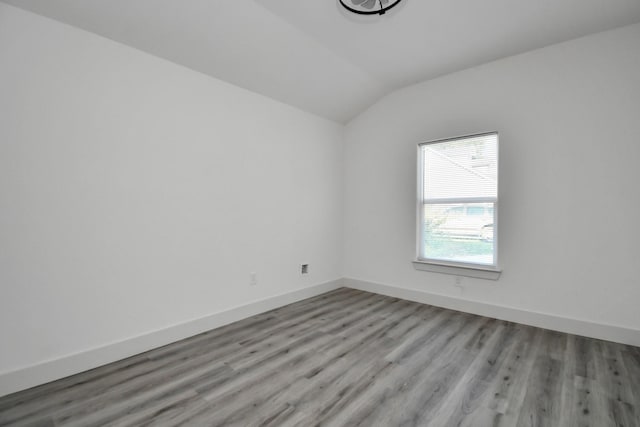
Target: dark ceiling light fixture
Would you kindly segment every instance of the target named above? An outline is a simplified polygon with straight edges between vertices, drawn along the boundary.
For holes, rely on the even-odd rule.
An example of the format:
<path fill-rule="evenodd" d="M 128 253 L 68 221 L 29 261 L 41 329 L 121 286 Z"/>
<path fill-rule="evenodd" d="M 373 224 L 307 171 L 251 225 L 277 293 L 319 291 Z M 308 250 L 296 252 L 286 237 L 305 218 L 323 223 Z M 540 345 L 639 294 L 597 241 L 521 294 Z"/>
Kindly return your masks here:
<path fill-rule="evenodd" d="M 392 8 L 399 4 L 403 0 L 339 0 L 342 6 L 353 13 L 364 15 L 382 15 Z"/>

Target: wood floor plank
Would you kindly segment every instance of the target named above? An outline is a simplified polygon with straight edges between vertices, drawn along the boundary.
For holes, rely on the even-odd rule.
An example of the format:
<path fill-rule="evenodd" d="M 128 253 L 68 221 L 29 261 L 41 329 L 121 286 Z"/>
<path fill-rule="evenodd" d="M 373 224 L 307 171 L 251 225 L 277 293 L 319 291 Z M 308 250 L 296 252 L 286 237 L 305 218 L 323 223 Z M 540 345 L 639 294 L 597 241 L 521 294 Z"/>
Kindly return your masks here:
<path fill-rule="evenodd" d="M 191 384 L 201 378 L 207 376 L 225 376 L 229 369 L 216 360 L 212 362 L 198 363 L 186 369 L 180 368 L 170 372 L 162 372 L 156 379 L 142 383 L 134 382 L 120 386 L 104 395 L 85 400 L 78 404 L 70 407 L 62 408 L 54 413 L 53 419 L 56 423 L 71 426 L 102 425 L 115 420 L 125 414 L 129 414 L 134 411 L 144 411 L 151 407 L 160 399 L 170 399 L 172 395 L 192 391 Z"/>
<path fill-rule="evenodd" d="M 514 362 L 508 359 L 516 340 L 523 331 L 514 324 L 504 322 L 501 331 L 490 343 L 490 348 L 486 349 L 481 357 L 475 357 L 464 375 L 458 382 L 450 388 L 446 401 L 429 417 L 436 423 L 439 419 L 443 425 L 461 425 L 468 416 L 476 413 L 483 403 L 491 389 L 494 383 L 509 383 L 512 379 L 512 374 L 508 373 L 501 378 L 497 376 L 506 365 Z"/>
<path fill-rule="evenodd" d="M 138 427 L 152 423 L 163 425 L 171 425 L 179 416 L 187 411 L 191 411 L 198 403 L 206 405 L 195 391 L 188 390 L 184 392 L 172 393 L 161 399 L 155 399 L 143 409 L 138 408 L 130 414 L 125 416 L 120 416 L 109 422 L 103 422 L 103 427 Z"/>
<path fill-rule="evenodd" d="M 422 419 L 422 408 L 435 408 L 441 402 L 441 398 L 458 374 L 462 373 L 466 364 L 475 358 L 478 353 L 464 350 L 464 344 L 481 329 L 485 327 L 489 319 L 478 318 L 479 322 L 474 324 L 466 323 L 466 328 L 454 330 L 430 341 L 429 351 L 420 352 L 418 357 L 402 358 L 416 341 L 425 341 L 425 334 L 412 334 L 405 337 L 405 344 L 398 346 L 403 350 L 398 354 L 392 353 L 392 357 L 385 360 L 393 360 L 395 356 L 399 356 L 396 363 L 396 375 L 388 377 L 357 398 L 352 404 L 347 407 L 339 419 L 332 421 L 332 425 L 367 425 L 378 422 L 388 425 L 399 422 L 416 423 Z M 449 313 L 461 320 L 467 318 L 460 313 Z M 447 321 L 448 317 L 440 317 L 439 322 Z M 387 408 L 398 408 L 390 413 Z M 412 417 L 406 418 L 408 413 L 413 413 Z M 433 319 L 438 324 L 438 317 Z"/>
<path fill-rule="evenodd" d="M 344 288 L 278 308 L 105 366 L 0 399 L 0 426 L 41 426 L 45 427 L 92 426 L 126 427 L 139 426 L 438 426 L 555 426 L 640 427 L 640 348 L 530 327 L 351 289 Z"/>
<path fill-rule="evenodd" d="M 462 425 L 473 426 L 475 420 L 494 426 L 513 426 L 517 424 L 522 406 L 525 398 L 530 378 L 544 332 L 540 329 L 518 325 L 526 330 L 520 341 L 516 344 L 502 370 L 498 372 L 497 377 L 493 383 L 493 394 L 489 393 L 485 404 L 477 413 L 471 414 Z"/>
<path fill-rule="evenodd" d="M 636 411 L 640 411 L 640 352 L 631 352 L 626 348 L 620 348 L 620 355 L 627 372 L 627 375 L 632 386 L 634 407 Z"/>
<path fill-rule="evenodd" d="M 303 374 L 327 355 L 312 351 L 317 342 L 309 341 L 303 346 L 287 354 L 286 358 L 273 359 L 273 363 L 278 363 L 268 369 L 264 366 L 257 369 L 250 369 L 241 373 L 236 379 L 213 390 L 203 396 L 209 403 L 208 407 L 204 408 L 183 421 L 183 425 L 222 425 L 234 418 L 237 413 L 245 413 L 252 412 L 262 408 L 267 412 L 272 408 L 264 408 L 267 403 L 285 394 L 292 388 L 292 384 L 296 384 L 307 381 Z"/>
<path fill-rule="evenodd" d="M 557 426 L 561 417 L 562 388 L 564 371 L 563 362 L 560 358 L 566 345 L 566 338 L 563 346 L 563 335 L 553 331 L 544 331 L 540 348 L 535 361 L 533 371 L 530 376 L 527 386 L 527 392 L 520 413 L 517 426 Z"/>

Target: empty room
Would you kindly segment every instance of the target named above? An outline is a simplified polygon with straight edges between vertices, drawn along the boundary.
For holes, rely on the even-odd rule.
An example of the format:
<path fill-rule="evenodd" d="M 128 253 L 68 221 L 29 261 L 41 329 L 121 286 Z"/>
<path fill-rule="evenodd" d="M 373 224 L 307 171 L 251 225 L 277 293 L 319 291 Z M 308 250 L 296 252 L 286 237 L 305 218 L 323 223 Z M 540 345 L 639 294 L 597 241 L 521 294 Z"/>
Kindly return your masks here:
<path fill-rule="evenodd" d="M 468 426 L 640 427 L 640 257 L 640 1 L 634 0 L 443 1 L 439 0 L 0 0 L 0 426 L 49 427 L 90 426 Z"/>

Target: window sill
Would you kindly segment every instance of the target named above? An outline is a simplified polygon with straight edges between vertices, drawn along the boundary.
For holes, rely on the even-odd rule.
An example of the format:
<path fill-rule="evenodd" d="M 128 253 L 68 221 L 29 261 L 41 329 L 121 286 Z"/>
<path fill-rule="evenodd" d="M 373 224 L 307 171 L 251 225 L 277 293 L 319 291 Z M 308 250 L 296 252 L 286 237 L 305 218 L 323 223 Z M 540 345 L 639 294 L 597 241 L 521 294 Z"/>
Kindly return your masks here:
<path fill-rule="evenodd" d="M 467 266 L 452 265 L 444 263 L 439 263 L 420 260 L 414 260 L 412 262 L 416 270 L 426 271 L 447 274 L 491 280 L 498 280 L 502 271 L 491 267 L 485 267 L 479 266 L 475 267 Z"/>

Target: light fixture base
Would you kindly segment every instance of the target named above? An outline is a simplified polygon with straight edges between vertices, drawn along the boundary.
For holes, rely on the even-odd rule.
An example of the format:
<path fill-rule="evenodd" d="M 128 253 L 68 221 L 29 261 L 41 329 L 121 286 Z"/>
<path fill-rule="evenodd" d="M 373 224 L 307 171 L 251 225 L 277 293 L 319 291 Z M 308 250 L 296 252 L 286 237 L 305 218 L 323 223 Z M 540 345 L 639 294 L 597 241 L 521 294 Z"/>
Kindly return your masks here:
<path fill-rule="evenodd" d="M 362 15 L 384 15 L 389 10 L 399 4 L 402 0 L 339 0 L 341 5 L 350 12 Z"/>

